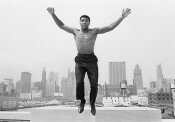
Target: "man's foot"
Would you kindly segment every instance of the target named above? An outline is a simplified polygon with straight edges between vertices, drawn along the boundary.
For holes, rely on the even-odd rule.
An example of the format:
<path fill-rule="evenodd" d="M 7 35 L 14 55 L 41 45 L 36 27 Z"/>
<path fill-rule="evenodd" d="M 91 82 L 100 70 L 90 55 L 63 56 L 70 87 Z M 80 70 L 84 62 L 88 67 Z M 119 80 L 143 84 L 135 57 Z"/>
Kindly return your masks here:
<path fill-rule="evenodd" d="M 82 113 L 84 111 L 84 107 L 85 103 L 80 103 L 78 110 L 79 113 Z"/>
<path fill-rule="evenodd" d="M 96 113 L 96 110 L 95 105 L 91 105 L 91 112 L 95 117 Z"/>

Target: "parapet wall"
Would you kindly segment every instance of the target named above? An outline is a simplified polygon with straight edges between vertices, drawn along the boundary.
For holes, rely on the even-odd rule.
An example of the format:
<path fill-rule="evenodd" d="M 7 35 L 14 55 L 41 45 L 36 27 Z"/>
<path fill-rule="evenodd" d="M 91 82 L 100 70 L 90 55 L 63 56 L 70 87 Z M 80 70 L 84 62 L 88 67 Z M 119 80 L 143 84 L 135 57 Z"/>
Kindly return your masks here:
<path fill-rule="evenodd" d="M 97 107 L 97 111 L 96 116 L 93 116 L 90 111 L 90 107 L 85 107 L 85 111 L 81 114 L 78 113 L 77 108 L 78 107 L 61 107 L 49 106 L 51 107 L 38 108 L 31 110 L 31 122 L 161 122 L 161 111 L 158 109 L 142 107 Z"/>

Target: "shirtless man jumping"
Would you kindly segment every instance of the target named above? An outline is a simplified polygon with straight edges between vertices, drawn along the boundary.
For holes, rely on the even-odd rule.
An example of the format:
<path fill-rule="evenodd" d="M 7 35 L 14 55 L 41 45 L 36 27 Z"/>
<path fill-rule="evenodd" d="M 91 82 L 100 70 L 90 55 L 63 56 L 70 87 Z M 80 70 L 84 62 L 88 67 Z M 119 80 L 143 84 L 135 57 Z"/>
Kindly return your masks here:
<path fill-rule="evenodd" d="M 50 14 L 59 28 L 64 30 L 74 35 L 74 37 L 78 53 L 76 57 L 75 58 L 75 67 L 76 87 L 76 99 L 81 101 L 80 106 L 79 104 L 78 112 L 81 113 L 84 111 L 84 106 L 86 102 L 86 101 L 84 97 L 84 79 L 86 71 L 90 82 L 90 100 L 91 112 L 95 117 L 96 112 L 95 103 L 97 95 L 98 89 L 98 63 L 97 65 L 98 60 L 95 54 L 94 53 L 94 47 L 97 36 L 97 34 L 102 34 L 108 32 L 112 30 L 120 24 L 124 18 L 126 18 L 131 12 L 132 11 L 128 8 L 125 10 L 123 9 L 121 17 L 119 19 L 107 26 L 106 26 L 99 28 L 89 28 L 90 22 L 90 17 L 86 15 L 82 15 L 80 18 L 80 24 L 81 28 L 79 29 L 70 27 L 66 25 L 59 19 L 57 17 L 54 12 L 55 12 L 54 8 L 50 7 L 47 8 L 47 9 Z"/>

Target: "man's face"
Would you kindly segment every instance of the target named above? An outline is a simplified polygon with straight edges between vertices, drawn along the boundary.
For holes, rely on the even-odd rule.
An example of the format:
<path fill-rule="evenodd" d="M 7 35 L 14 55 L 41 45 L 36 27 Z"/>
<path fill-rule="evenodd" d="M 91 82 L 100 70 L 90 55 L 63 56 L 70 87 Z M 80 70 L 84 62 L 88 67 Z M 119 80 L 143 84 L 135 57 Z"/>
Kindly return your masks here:
<path fill-rule="evenodd" d="M 88 29 L 90 24 L 90 22 L 88 18 L 82 17 L 80 20 L 80 25 L 82 29 Z"/>

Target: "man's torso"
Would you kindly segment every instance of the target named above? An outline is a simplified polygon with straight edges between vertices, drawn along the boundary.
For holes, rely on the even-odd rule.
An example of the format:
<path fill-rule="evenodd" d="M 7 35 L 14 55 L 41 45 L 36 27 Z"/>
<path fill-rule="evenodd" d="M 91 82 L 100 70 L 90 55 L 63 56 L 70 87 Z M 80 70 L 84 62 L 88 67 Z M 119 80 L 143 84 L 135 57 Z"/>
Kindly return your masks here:
<path fill-rule="evenodd" d="M 83 54 L 89 54 L 94 53 L 94 48 L 97 35 L 96 31 L 94 30 L 96 29 L 89 29 L 89 31 L 85 33 L 85 32 L 80 31 L 82 30 L 76 30 L 75 33 L 74 37 L 75 39 L 77 49 L 78 53 Z"/>

